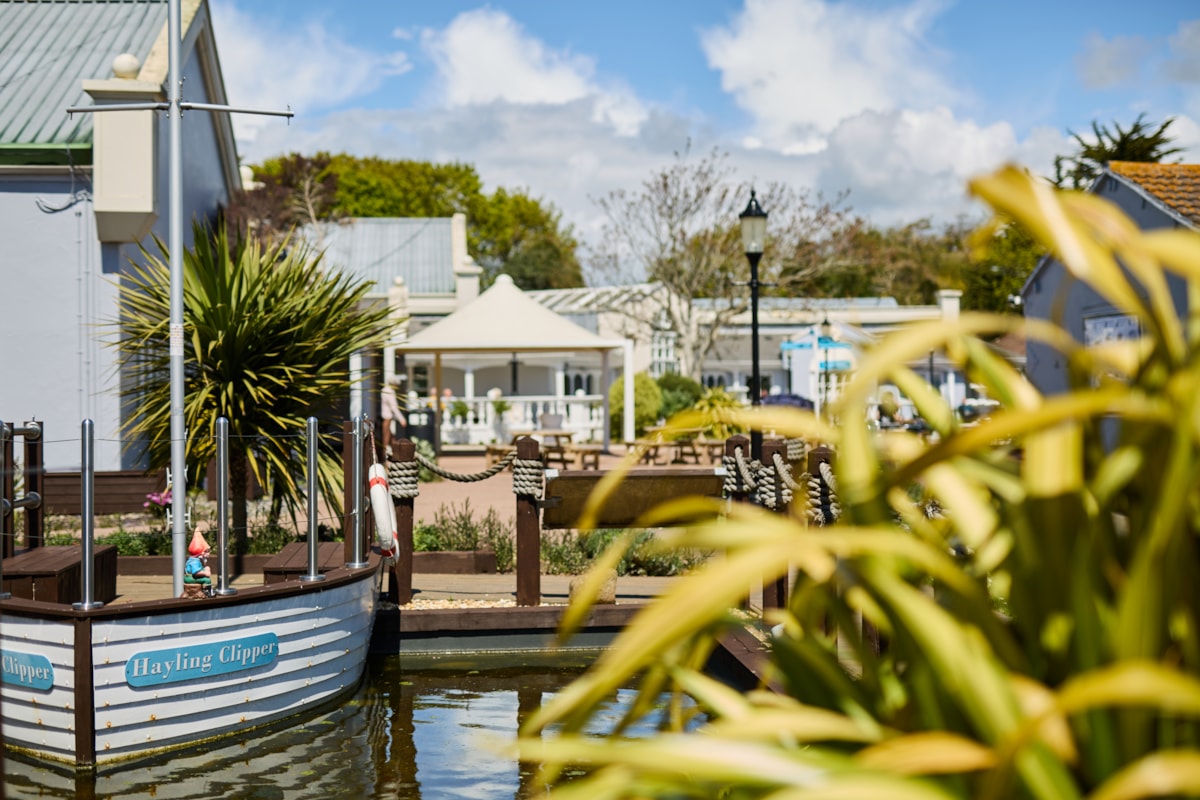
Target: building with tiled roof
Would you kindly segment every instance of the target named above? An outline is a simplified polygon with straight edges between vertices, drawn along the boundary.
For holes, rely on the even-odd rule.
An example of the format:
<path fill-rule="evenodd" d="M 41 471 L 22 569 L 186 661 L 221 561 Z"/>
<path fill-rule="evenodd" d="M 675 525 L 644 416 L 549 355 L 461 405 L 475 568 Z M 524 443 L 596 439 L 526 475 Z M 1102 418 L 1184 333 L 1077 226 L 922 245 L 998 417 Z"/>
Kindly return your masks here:
<path fill-rule="evenodd" d="M 77 469 L 81 458 L 78 438 L 82 419 L 94 420 L 97 470 L 140 467 L 136 448 L 122 449 L 120 376 L 115 369 L 115 352 L 105 344 L 115 312 L 116 283 L 143 246 L 156 253 L 153 236 L 168 241 L 168 126 L 151 110 L 68 114 L 66 109 L 97 104 L 166 101 L 168 62 L 168 0 L 4 1 L 0 2 L 0 215 L 5 245 L 0 254 L 0 277 L 11 290 L 0 293 L 0 419 L 19 423 L 36 418 L 46 427 L 45 464 L 48 469 Z M 210 218 L 241 186 L 237 154 L 228 114 L 189 113 L 183 124 L 184 220 Z M 184 101 L 218 104 L 227 102 L 207 0 L 181 0 Z"/>
<path fill-rule="evenodd" d="M 1200 226 L 1200 164 L 1169 164 L 1114 161 L 1107 165 L 1109 174 L 1122 178 L 1132 188 L 1140 188 L 1148 201 L 1158 204 L 1178 215 L 1192 226 Z"/>
<path fill-rule="evenodd" d="M 1110 162 L 1088 191 L 1113 203 L 1142 230 L 1183 228 L 1200 230 L 1200 164 L 1170 164 L 1116 161 Z M 1117 309 L 1090 287 L 1073 279 L 1056 259 L 1047 256 L 1033 269 L 1022 290 L 1023 307 L 1026 318 L 1050 320 L 1058 323 L 1081 343 L 1086 345 L 1116 338 L 1135 338 L 1142 332 L 1133 317 Z M 1059 353 L 1045 343 L 1029 341 L 1026 352 L 1026 375 L 1042 393 L 1057 393 L 1069 389 L 1065 361 Z M 1184 320 L 1189 312 L 1185 284 L 1178 276 L 1168 275 L 1168 282 L 1177 315 Z"/>

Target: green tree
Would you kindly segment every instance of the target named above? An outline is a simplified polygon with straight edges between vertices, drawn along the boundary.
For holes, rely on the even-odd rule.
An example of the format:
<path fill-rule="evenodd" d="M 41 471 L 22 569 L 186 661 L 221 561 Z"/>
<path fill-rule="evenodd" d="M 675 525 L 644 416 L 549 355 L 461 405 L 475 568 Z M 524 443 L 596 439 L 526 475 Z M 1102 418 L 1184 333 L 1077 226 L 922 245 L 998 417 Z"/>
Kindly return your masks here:
<path fill-rule="evenodd" d="M 321 256 L 303 244 L 285 239 L 277 245 L 263 245 L 255 236 L 233 243 L 224 225 L 212 230 L 196 225 L 193 248 L 184 254 L 185 422 L 189 433 L 186 452 L 189 474 L 199 479 L 215 454 L 215 420 L 222 415 L 229 420 L 231 493 L 236 553 L 246 552 L 246 476 L 251 473 L 292 511 L 302 502 L 301 479 L 305 474 L 305 426 L 308 416 L 317 416 L 326 430 L 340 423 L 334 410 L 350 391 L 349 357 L 355 352 L 382 344 L 387 323 L 387 308 L 362 306 L 369 286 L 322 268 Z M 129 377 L 123 395 L 130 411 L 125 433 L 146 442 L 151 468 L 170 463 L 168 322 L 169 318 L 169 257 L 166 245 L 157 240 L 158 255 L 143 250 L 146 266 L 134 264 L 119 289 L 116 345 L 120 367 Z M 321 440 L 319 486 L 327 504 L 341 508 L 340 444 L 326 437 Z"/>
<path fill-rule="evenodd" d="M 1114 120 L 1113 130 L 1097 122 L 1092 123 L 1093 140 L 1087 140 L 1081 135 L 1068 130 L 1078 146 L 1076 154 L 1055 156 L 1055 186 L 1079 189 L 1088 188 L 1109 161 L 1161 162 L 1168 157 L 1182 152 L 1182 148 L 1168 146 L 1174 139 L 1166 133 L 1175 118 L 1168 118 L 1156 127 L 1152 123 L 1144 122 L 1144 112 L 1125 130 Z"/>
<path fill-rule="evenodd" d="M 319 224 L 337 218 L 339 181 L 332 159 L 326 152 L 310 157 L 294 154 L 271 160 L 256 172 L 257 188 L 237 193 L 226 210 L 226 220 L 239 237 L 252 232 L 267 242 L 278 242 L 297 227 Z"/>
<path fill-rule="evenodd" d="M 571 288 L 584 285 L 577 253 L 578 243 L 570 226 L 563 225 L 560 212 L 550 203 L 518 190 L 499 188 L 489 195 L 484 192 L 482 180 L 472 165 L 458 162 L 444 163 L 320 153 L 311 158 L 295 153 L 270 160 L 255 168 L 255 177 L 262 185 L 240 194 L 231 204 L 230 216 L 240 228 L 254 227 L 277 238 L 295 226 L 323 224 L 347 217 L 447 217 L 460 212 L 467 217 L 467 247 L 484 271 L 484 286 L 489 285 L 499 273 L 507 273 L 522 289 Z"/>
<path fill-rule="evenodd" d="M 1003 313 L 1020 313 L 1020 292 L 1027 278 L 1046 251 L 1023 227 L 1006 222 L 982 226 L 972 237 L 972 262 L 963 275 L 964 294 L 962 300 L 962 309 Z"/>
<path fill-rule="evenodd" d="M 510 191 L 501 187 L 492 194 L 475 218 L 474 230 L 476 261 L 485 271 L 484 285 L 490 285 L 498 274 L 510 274 L 516 285 L 525 290 L 571 288 L 584 286 L 582 271 L 577 255 L 578 243 L 570 226 L 563 226 L 560 213 L 551 204 L 535 199 L 520 191 Z"/>
<path fill-rule="evenodd" d="M 825 268 L 797 281 L 797 291 L 811 296 L 836 297 L 888 296 L 903 304 L 929 304 L 935 302 L 937 289 L 957 286 L 968 263 L 965 222 L 949 223 L 938 231 L 927 218 L 905 225 L 887 228 L 874 227 L 857 217 L 833 233 L 825 250 L 838 254 Z"/>

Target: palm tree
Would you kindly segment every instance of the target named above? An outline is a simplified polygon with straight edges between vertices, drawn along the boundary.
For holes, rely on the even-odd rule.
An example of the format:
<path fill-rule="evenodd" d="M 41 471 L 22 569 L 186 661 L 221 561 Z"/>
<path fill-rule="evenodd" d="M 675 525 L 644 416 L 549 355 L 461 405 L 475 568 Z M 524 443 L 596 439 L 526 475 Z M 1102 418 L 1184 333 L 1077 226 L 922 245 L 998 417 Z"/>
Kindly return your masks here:
<path fill-rule="evenodd" d="M 303 499 L 298 477 L 305 473 L 305 419 L 316 415 L 326 426 L 337 422 L 335 409 L 350 389 L 349 357 L 357 351 L 383 343 L 388 309 L 363 302 L 371 285 L 323 268 L 320 254 L 304 244 L 287 238 L 277 244 L 264 244 L 254 236 L 232 244 L 225 225 L 213 229 L 196 224 L 193 249 L 184 253 L 185 392 L 186 454 L 189 475 L 200 477 L 215 454 L 215 420 L 222 415 L 229 420 L 231 492 L 235 551 L 246 552 L 247 522 L 246 494 L 248 473 L 271 491 L 275 500 L 293 512 Z M 142 249 L 146 266 L 135 264 L 119 286 L 117 360 L 127 380 L 121 393 L 127 409 L 126 435 L 143 440 L 152 469 L 170 462 L 169 418 L 170 400 L 168 342 L 169 274 L 167 246 L 156 239 L 159 256 Z M 324 438 L 319 449 L 319 489 L 334 509 L 340 508 L 341 482 L 340 459 L 334 441 Z"/>

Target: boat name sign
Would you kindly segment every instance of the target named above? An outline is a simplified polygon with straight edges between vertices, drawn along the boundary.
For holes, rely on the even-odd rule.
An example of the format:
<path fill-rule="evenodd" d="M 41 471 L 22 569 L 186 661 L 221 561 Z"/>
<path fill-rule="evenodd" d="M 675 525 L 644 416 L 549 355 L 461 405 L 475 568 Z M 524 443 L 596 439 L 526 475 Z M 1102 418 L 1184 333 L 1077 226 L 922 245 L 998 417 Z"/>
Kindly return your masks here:
<path fill-rule="evenodd" d="M 12 651 L 5 651 L 0 659 L 2 666 L 2 679 L 4 683 L 45 691 L 53 686 L 54 672 L 51 662 L 44 655 Z"/>
<path fill-rule="evenodd" d="M 144 687 L 191 680 L 238 671 L 265 667 L 273 663 L 279 651 L 277 636 L 272 632 L 249 637 L 193 646 L 136 653 L 127 660 L 125 668 L 126 680 L 131 686 Z"/>

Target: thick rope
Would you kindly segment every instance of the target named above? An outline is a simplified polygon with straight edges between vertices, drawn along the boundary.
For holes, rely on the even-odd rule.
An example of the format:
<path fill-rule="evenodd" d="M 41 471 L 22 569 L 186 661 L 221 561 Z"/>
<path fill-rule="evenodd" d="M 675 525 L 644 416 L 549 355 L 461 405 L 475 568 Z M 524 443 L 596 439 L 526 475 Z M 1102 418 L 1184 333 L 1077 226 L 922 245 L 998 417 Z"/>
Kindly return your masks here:
<path fill-rule="evenodd" d="M 805 444 L 803 439 L 799 438 L 789 438 L 785 439 L 786 457 L 789 462 L 794 462 L 802 460 L 805 455 Z"/>
<path fill-rule="evenodd" d="M 790 468 L 782 460 L 781 456 L 777 452 L 773 458 L 774 466 L 757 462 L 758 468 L 756 479 L 758 483 L 757 496 L 759 505 L 774 510 L 787 507 L 792 501 L 794 484 L 790 476 Z"/>
<path fill-rule="evenodd" d="M 735 454 L 731 455 L 727 453 L 723 456 L 722 463 L 724 474 L 723 489 L 726 496 L 744 495 L 750 493 L 754 488 L 751 477 L 741 468 L 742 458 L 742 451 L 740 447 L 735 449 Z"/>
<path fill-rule="evenodd" d="M 520 495 L 531 496 L 538 500 L 542 500 L 544 493 L 544 479 L 545 469 L 541 459 L 524 459 L 516 458 L 513 452 L 513 493 Z"/>
<path fill-rule="evenodd" d="M 388 486 L 390 495 L 395 498 L 416 498 L 419 494 L 419 465 L 414 461 L 388 461 Z"/>
<path fill-rule="evenodd" d="M 745 455 L 742 449 L 739 447 L 735 449 L 735 459 L 738 471 L 741 475 L 743 481 L 751 491 L 757 491 L 757 486 L 755 479 L 759 465 L 756 460 L 747 461 Z"/>
<path fill-rule="evenodd" d="M 836 481 L 832 469 L 827 462 L 820 462 L 817 476 L 805 473 L 800 481 L 808 486 L 808 501 L 807 514 L 810 520 L 820 526 L 830 525 L 840 519 L 841 509 L 836 494 Z"/>
<path fill-rule="evenodd" d="M 774 463 L 776 472 L 782 479 L 782 481 L 787 490 L 794 492 L 803 488 L 792 477 L 790 464 L 784 461 L 780 455 L 776 453 L 774 456 Z"/>
<path fill-rule="evenodd" d="M 447 479 L 460 482 L 478 482 L 494 476 L 504 469 L 516 459 L 515 451 L 506 455 L 496 464 L 482 472 L 461 474 L 451 472 L 442 468 L 435 462 L 428 459 L 418 452 L 414 454 L 418 463 L 436 474 Z"/>

